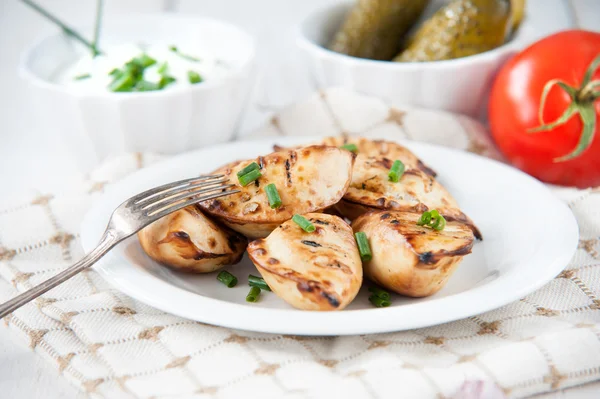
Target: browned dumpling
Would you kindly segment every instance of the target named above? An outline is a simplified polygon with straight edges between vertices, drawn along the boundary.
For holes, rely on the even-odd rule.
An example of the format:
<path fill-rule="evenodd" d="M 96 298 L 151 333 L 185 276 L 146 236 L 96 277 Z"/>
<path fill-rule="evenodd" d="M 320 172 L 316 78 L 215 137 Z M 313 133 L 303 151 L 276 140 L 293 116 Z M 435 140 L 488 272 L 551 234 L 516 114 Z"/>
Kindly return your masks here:
<path fill-rule="evenodd" d="M 284 223 L 267 237 L 250 242 L 248 252 L 250 258 L 274 293 L 291 305 L 299 309 L 310 310 L 342 310 L 354 299 L 360 288 L 363 276 L 361 261 L 351 227 L 339 217 L 327 214 L 312 213 L 304 215 L 317 229 L 311 233 L 306 232 L 291 220 Z"/>
<path fill-rule="evenodd" d="M 195 204 L 170 214 L 149 225 L 138 233 L 139 242 L 146 253 L 154 260 L 179 271 L 195 273 L 205 273 L 217 270 L 224 266 L 239 263 L 247 246 L 247 239 L 240 234 L 226 227 L 217 224 L 205 216 Z"/>
<path fill-rule="evenodd" d="M 298 214 L 320 211 L 338 202 L 347 190 L 351 179 L 354 154 L 334 147 L 320 145 L 280 151 L 220 169 L 214 173 L 223 174 L 229 177 L 229 182 L 234 183 L 241 192 L 221 198 L 200 203 L 204 210 L 233 229 L 251 238 L 265 237 L 278 226 Z M 243 188 L 238 181 L 237 172 L 252 162 L 256 162 L 260 165 L 262 177 Z M 275 184 L 283 204 L 274 210 L 270 206 L 263 187 L 271 183 Z"/>
<path fill-rule="evenodd" d="M 353 168 L 352 181 L 342 200 L 336 207 L 341 214 L 352 220 L 372 209 L 386 209 L 403 211 L 420 212 L 432 209 L 438 210 L 446 219 L 460 221 L 469 225 L 478 239 L 482 237 L 474 223 L 461 211 L 457 202 L 435 178 L 435 172 L 427 166 L 408 149 L 398 144 L 381 140 L 371 140 L 363 138 L 339 137 L 325 138 L 323 143 L 329 145 L 355 144 L 358 148 L 357 156 Z M 388 176 L 390 169 L 395 160 L 400 160 L 405 166 L 405 170 L 399 182 L 390 182 Z"/>
<path fill-rule="evenodd" d="M 467 219 L 460 209 L 456 201 L 443 186 L 439 184 L 435 178 L 419 169 L 407 167 L 399 182 L 390 181 L 388 175 L 394 160 L 380 157 L 367 158 L 359 154 L 354 165 L 352 182 L 345 195 L 343 203 L 339 204 L 338 209 L 346 216 L 352 219 L 372 208 L 383 209 L 390 209 L 402 211 L 422 212 L 431 209 L 436 209 L 448 219 L 466 221 Z"/>
<path fill-rule="evenodd" d="M 397 143 L 378 139 L 370 139 L 361 137 L 341 136 L 325 137 L 320 144 L 339 147 L 346 144 L 355 144 L 358 150 L 357 153 L 368 158 L 386 158 L 392 161 L 398 159 L 402 160 L 406 167 L 412 169 L 418 169 L 422 171 L 426 174 L 435 177 L 437 173 L 426 165 L 413 153 L 405 147 Z"/>
<path fill-rule="evenodd" d="M 434 294 L 444 286 L 465 255 L 470 254 L 474 241 L 474 236 L 471 228 L 462 222 L 449 221 L 443 230 L 439 231 L 416 225 L 421 215 L 417 213 L 392 211 L 371 211 L 357 218 L 352 225 L 354 232 L 362 231 L 367 235 L 372 253 L 372 260 L 363 264 L 365 276 L 382 286 L 399 294 L 414 297 L 422 297 Z"/>
<path fill-rule="evenodd" d="M 372 157 L 384 157 L 392 160 L 401 159 L 408 167 L 420 169 L 427 174 L 436 177 L 436 172 L 423 163 L 418 157 L 405 147 L 396 143 L 377 139 L 370 139 L 361 137 L 341 136 L 333 136 L 324 138 L 314 145 L 322 145 L 338 147 L 348 144 L 353 144 L 357 146 L 358 152 L 361 156 Z M 279 145 L 273 145 L 274 151 L 284 151 L 286 148 Z M 289 146 L 287 149 L 292 149 Z"/>

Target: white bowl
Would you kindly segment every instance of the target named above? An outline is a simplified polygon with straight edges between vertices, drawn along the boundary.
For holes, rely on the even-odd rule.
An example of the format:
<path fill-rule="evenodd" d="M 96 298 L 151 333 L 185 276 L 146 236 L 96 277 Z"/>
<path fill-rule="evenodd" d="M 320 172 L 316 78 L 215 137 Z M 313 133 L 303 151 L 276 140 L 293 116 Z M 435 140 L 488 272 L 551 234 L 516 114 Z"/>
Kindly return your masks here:
<path fill-rule="evenodd" d="M 212 19 L 171 14 L 131 15 L 120 18 L 112 18 L 103 24 L 100 47 L 129 42 L 138 43 L 168 42 L 176 45 L 182 42 L 193 44 L 197 42 L 232 67 L 226 77 L 210 80 L 197 85 L 143 93 L 82 92 L 59 84 L 52 80 L 58 73 L 88 50 L 60 32 L 42 39 L 30 47 L 23 56 L 20 68 L 21 75 L 28 80 L 33 90 L 32 99 L 38 104 L 36 115 L 45 118 L 50 134 L 59 134 L 71 148 L 83 171 L 89 171 L 104 159 L 127 152 L 176 153 L 232 139 L 252 86 L 255 52 L 254 40 L 249 35 L 233 25 Z M 91 32 L 90 28 L 80 31 Z"/>
<path fill-rule="evenodd" d="M 405 104 L 466 114 L 475 117 L 479 117 L 493 78 L 499 67 L 524 44 L 522 39 L 528 27 L 523 23 L 516 36 L 509 42 L 493 50 L 476 55 L 447 61 L 402 63 L 372 60 L 348 56 L 327 49 L 327 45 L 344 20 L 353 3 L 343 3 L 327 7 L 310 14 L 300 25 L 297 42 L 305 54 L 312 74 L 319 88 L 343 86 L 368 95 L 372 95 L 394 104 Z"/>

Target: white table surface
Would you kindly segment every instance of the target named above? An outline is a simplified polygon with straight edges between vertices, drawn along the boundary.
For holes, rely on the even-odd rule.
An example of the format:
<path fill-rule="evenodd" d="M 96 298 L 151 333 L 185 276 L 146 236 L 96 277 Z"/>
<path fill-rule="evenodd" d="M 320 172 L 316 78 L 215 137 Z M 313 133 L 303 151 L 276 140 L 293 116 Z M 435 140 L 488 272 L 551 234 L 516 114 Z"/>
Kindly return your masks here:
<path fill-rule="evenodd" d="M 29 104 L 29 93 L 17 72 L 20 54 L 26 46 L 39 36 L 52 32 L 55 28 L 17 0 L 0 0 L 0 172 L 1 176 L 0 195 L 17 195 L 34 189 L 42 192 L 52 190 L 58 185 L 74 184 L 82 177 L 76 173 L 66 172 L 73 163 L 69 155 L 47 130 L 40 126 Z M 302 66 L 294 42 L 294 27 L 310 10 L 338 0 L 105 0 L 105 18 L 124 13 L 139 12 L 154 12 L 165 10 L 215 17 L 238 24 L 255 36 L 259 45 L 259 81 L 241 126 L 240 135 L 248 133 L 268 118 L 273 111 L 309 95 L 315 89 Z M 29 349 L 26 343 L 14 336 L 8 329 L 0 327 L 0 398 L 22 399 L 29 398 L 84 398 L 85 394 L 80 393 L 58 374 L 57 370 Z M 528 0 L 528 14 L 538 28 L 534 35 L 540 37 L 556 31 L 576 26 L 588 29 L 600 30 L 600 0 Z M 39 0 L 41 4 L 72 24 L 93 23 L 95 1 L 55 0 Z M 547 399 L 599 398 L 600 394 L 600 382 L 539 397 Z"/>

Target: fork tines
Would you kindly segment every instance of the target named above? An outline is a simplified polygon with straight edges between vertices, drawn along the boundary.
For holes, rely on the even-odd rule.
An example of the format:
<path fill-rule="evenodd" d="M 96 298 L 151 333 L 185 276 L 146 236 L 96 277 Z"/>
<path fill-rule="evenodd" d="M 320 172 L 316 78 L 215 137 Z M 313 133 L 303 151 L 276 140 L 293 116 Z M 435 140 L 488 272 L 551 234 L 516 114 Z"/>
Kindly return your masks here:
<path fill-rule="evenodd" d="M 230 190 L 236 185 L 229 183 L 229 178 L 222 175 L 212 175 L 208 176 L 203 176 L 182 180 L 171 183 L 148 190 L 133 197 L 129 200 L 130 204 L 134 211 L 138 211 L 153 219 L 158 219 L 170 213 L 190 205 L 200 202 L 239 192 L 239 190 Z"/>

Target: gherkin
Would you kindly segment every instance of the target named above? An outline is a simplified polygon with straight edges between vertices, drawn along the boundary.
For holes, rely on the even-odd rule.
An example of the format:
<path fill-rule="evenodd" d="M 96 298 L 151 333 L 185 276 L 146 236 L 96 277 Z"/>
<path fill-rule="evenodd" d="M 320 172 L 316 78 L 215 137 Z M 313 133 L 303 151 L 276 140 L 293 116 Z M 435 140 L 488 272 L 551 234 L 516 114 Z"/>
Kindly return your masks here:
<path fill-rule="evenodd" d="M 525 10 L 526 0 L 511 0 L 512 27 L 513 32 L 517 30 L 524 16 Z"/>
<path fill-rule="evenodd" d="M 408 41 L 405 49 L 393 60 L 400 62 L 448 60 L 477 54 L 493 49 L 503 44 L 512 27 L 511 8 L 510 0 L 452 0 L 450 3 L 440 9 L 418 29 Z"/>
<path fill-rule="evenodd" d="M 349 12 L 341 28 L 334 37 L 329 46 L 331 50 L 351 56 L 380 60 L 390 60 L 400 51 L 402 37 L 419 18 L 430 0 L 358 0 L 357 4 Z"/>

